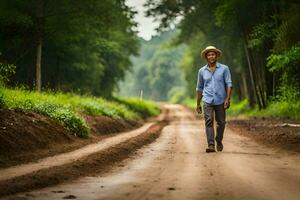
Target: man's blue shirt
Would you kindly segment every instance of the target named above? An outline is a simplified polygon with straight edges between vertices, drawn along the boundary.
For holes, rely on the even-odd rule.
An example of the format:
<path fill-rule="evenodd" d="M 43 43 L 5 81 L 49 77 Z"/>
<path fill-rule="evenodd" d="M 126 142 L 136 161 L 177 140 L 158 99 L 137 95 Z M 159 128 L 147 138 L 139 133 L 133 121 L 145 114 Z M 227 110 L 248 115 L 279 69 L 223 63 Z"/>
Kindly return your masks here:
<path fill-rule="evenodd" d="M 206 65 L 199 69 L 198 73 L 198 77 L 196 90 L 202 92 L 203 96 L 203 101 L 210 104 L 215 105 L 219 105 L 223 103 L 226 97 L 226 88 L 231 87 L 232 87 L 231 75 L 228 66 L 225 65 L 220 63 L 216 63 L 216 68 L 214 72 L 211 72 L 208 67 L 210 66 Z"/>

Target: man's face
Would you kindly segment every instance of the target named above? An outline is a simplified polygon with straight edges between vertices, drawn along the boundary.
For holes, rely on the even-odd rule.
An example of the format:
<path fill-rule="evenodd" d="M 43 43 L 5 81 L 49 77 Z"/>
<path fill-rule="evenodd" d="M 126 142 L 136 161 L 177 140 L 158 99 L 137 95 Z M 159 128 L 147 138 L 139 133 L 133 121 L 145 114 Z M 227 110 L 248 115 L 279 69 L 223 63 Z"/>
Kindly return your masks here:
<path fill-rule="evenodd" d="M 216 62 L 217 60 L 217 54 L 215 52 L 211 51 L 206 54 L 206 59 L 208 63 L 212 64 Z"/>

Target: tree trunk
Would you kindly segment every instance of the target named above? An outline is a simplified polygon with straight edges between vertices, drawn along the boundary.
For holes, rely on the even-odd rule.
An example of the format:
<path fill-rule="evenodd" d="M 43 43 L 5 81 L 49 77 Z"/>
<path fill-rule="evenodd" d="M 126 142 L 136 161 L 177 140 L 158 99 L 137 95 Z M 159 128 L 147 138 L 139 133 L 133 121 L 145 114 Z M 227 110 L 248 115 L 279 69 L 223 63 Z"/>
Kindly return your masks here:
<path fill-rule="evenodd" d="M 60 62 L 60 58 L 58 55 L 56 58 L 57 73 L 56 79 L 56 83 L 54 83 L 54 85 L 56 84 L 56 89 L 60 91 L 61 89 L 61 75 Z"/>
<path fill-rule="evenodd" d="M 243 96 L 247 98 L 249 98 L 250 95 L 249 94 L 247 87 L 247 83 L 246 79 L 245 74 L 243 71 L 241 75 L 243 88 L 242 87 L 243 93 L 242 97 Z"/>
<path fill-rule="evenodd" d="M 44 26 L 44 0 L 40 0 L 38 1 L 37 2 L 36 12 L 37 20 L 37 30 L 36 53 L 36 90 L 40 92 L 41 90 L 42 83 L 41 72 L 42 52 L 43 37 L 44 33 L 43 34 Z"/>
<path fill-rule="evenodd" d="M 36 89 L 39 93 L 41 90 L 41 65 L 42 49 L 42 40 L 39 38 L 37 42 L 36 60 Z"/>
<path fill-rule="evenodd" d="M 260 93 L 262 100 L 262 107 L 265 108 L 267 107 L 268 97 L 267 93 L 268 89 L 267 84 L 267 71 L 265 65 L 266 67 L 266 59 L 267 55 L 264 55 L 263 52 L 256 52 L 256 54 L 255 56 L 258 61 L 258 74 L 257 72 L 259 83 L 260 89 Z M 267 51 L 267 50 L 268 49 L 264 50 Z"/>
<path fill-rule="evenodd" d="M 273 74 L 272 79 L 272 95 L 275 97 L 277 95 L 276 92 L 276 75 L 274 71 L 273 73 L 272 76 Z"/>
<path fill-rule="evenodd" d="M 248 67 L 249 69 L 250 76 L 251 86 L 253 87 L 251 87 L 253 91 L 256 96 L 256 98 L 259 104 L 260 104 L 259 101 L 259 99 L 257 95 L 258 95 L 255 82 L 254 80 L 252 67 L 250 59 L 250 57 L 248 49 L 246 45 L 246 41 L 244 41 L 244 49 L 247 60 Z M 250 101 L 250 103 L 249 101 L 251 108 L 255 103 Z"/>

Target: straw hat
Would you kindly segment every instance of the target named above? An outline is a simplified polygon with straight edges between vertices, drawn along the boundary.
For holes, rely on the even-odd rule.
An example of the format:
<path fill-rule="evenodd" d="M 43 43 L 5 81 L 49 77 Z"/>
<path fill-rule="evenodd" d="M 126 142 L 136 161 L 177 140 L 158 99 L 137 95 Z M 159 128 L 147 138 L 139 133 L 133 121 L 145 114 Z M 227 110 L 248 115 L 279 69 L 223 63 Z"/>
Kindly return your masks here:
<path fill-rule="evenodd" d="M 207 46 L 203 51 L 202 49 L 201 55 L 203 59 L 206 59 L 206 55 L 207 53 L 212 51 L 216 53 L 217 54 L 217 58 L 221 57 L 222 53 L 222 51 L 213 46 Z"/>

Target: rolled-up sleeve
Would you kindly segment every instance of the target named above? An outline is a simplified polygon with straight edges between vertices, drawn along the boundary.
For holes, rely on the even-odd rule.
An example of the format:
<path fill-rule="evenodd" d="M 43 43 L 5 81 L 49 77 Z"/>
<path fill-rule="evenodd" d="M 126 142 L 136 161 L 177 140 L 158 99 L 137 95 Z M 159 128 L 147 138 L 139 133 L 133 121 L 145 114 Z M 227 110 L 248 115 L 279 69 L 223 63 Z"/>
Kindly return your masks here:
<path fill-rule="evenodd" d="M 202 75 L 201 70 L 201 68 L 198 72 L 197 82 L 196 91 L 202 92 L 203 90 L 204 84 Z"/>
<path fill-rule="evenodd" d="M 232 84 L 231 75 L 230 71 L 228 67 L 225 68 L 224 76 L 226 88 L 231 87 L 232 87 Z"/>

